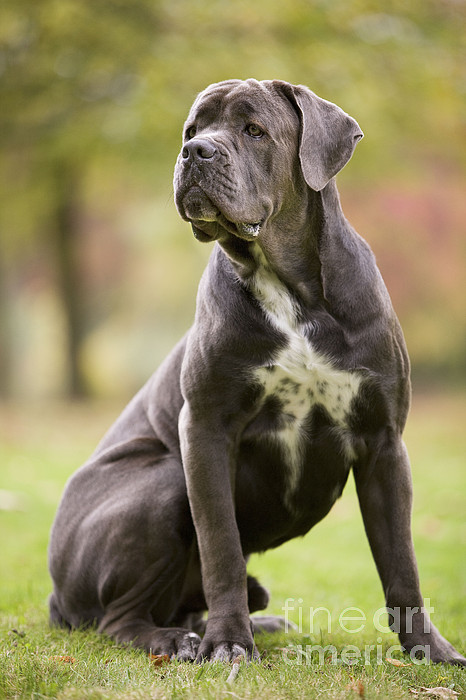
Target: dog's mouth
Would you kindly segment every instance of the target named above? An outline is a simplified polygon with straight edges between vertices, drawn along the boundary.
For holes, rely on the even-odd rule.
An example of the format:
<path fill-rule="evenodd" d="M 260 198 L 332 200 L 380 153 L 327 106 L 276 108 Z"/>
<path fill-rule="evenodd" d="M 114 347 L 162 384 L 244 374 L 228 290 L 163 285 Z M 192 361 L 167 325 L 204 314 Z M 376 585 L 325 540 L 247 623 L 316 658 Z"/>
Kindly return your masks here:
<path fill-rule="evenodd" d="M 220 209 L 205 193 L 199 186 L 190 189 L 181 200 L 180 213 L 185 220 L 189 221 L 192 225 L 195 237 L 201 241 L 211 241 L 220 238 L 226 232 L 246 241 L 252 241 L 257 239 L 264 221 L 234 221 L 228 218 Z"/>
<path fill-rule="evenodd" d="M 245 240 L 254 240 L 260 233 L 262 222 L 233 222 L 229 220 L 222 214 L 216 219 L 221 226 L 234 235 Z"/>
<path fill-rule="evenodd" d="M 190 220 L 195 237 L 202 242 L 212 241 L 218 239 L 225 231 L 245 241 L 254 241 L 259 235 L 262 226 L 262 222 L 240 222 L 236 223 L 229 220 L 221 213 L 213 221 L 199 220 Z"/>

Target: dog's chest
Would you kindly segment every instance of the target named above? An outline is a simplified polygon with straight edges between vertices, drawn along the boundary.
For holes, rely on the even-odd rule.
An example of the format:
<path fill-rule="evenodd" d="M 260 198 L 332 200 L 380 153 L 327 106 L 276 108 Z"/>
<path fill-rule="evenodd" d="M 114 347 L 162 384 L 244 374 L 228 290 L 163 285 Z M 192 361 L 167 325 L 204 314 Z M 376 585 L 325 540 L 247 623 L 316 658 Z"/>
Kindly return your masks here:
<path fill-rule="evenodd" d="M 352 402 L 359 390 L 361 378 L 358 374 L 336 369 L 329 360 L 316 351 L 304 334 L 304 329 L 298 320 L 298 311 L 295 302 L 285 286 L 268 266 L 261 252 L 257 249 L 256 255 L 259 265 L 251 285 L 252 290 L 271 324 L 285 335 L 287 342 L 271 360 L 269 365 L 255 369 L 255 379 L 262 386 L 261 405 L 273 402 L 277 419 L 258 439 L 274 440 L 282 452 L 287 469 L 288 487 L 291 493 L 298 485 L 302 470 L 309 425 L 308 419 L 313 409 L 318 406 L 322 407 L 333 425 L 332 431 L 339 444 L 343 458 L 348 464 L 355 458 L 348 423 Z"/>

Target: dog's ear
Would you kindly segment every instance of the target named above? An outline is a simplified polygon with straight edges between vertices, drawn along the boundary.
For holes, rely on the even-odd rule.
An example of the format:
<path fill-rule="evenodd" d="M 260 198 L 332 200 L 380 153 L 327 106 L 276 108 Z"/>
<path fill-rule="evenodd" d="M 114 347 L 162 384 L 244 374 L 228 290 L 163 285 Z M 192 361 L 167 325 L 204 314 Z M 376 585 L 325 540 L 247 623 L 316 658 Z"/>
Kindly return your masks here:
<path fill-rule="evenodd" d="M 309 187 L 316 191 L 322 190 L 326 185 L 346 164 L 350 159 L 357 143 L 363 137 L 363 133 L 356 121 L 336 105 L 319 97 L 306 87 L 290 85 L 285 91 L 286 95 L 294 105 L 300 119 L 301 128 L 299 150 L 299 157 L 302 170 L 305 180 Z"/>

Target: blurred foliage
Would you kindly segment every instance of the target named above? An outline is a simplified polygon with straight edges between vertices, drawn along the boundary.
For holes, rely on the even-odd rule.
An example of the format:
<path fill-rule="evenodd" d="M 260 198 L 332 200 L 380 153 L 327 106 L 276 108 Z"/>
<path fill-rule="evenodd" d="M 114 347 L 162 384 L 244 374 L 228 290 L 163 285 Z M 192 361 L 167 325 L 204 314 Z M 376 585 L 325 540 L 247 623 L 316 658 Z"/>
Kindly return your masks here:
<path fill-rule="evenodd" d="M 255 0 L 132 0 L 3 0 L 0 17 L 0 392 L 23 396 L 69 392 L 129 393 L 147 376 L 191 321 L 196 283 L 209 251 L 191 240 L 189 227 L 179 222 L 171 202 L 171 173 L 179 146 L 182 123 L 195 94 L 209 83 L 232 77 L 278 78 L 306 84 L 356 117 L 367 135 L 340 180 L 343 202 L 350 219 L 373 246 L 404 326 L 415 367 L 459 376 L 465 369 L 464 278 L 465 163 L 466 9 L 465 0 L 390 0 L 382 5 L 374 0 Z"/>

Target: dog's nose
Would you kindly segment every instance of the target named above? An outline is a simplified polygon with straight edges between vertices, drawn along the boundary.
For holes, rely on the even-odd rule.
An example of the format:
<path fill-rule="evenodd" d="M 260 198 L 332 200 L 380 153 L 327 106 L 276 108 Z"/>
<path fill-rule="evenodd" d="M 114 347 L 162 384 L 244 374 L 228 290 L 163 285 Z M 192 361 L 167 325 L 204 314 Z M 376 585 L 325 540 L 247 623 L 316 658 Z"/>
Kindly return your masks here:
<path fill-rule="evenodd" d="M 186 162 L 192 159 L 196 161 L 202 161 L 211 160 L 217 155 L 217 149 L 213 143 L 206 139 L 193 139 L 184 145 L 182 152 L 182 157 Z"/>

